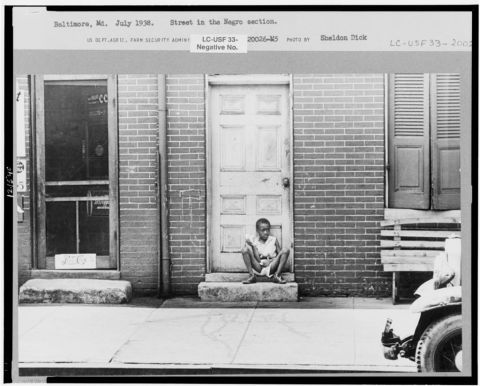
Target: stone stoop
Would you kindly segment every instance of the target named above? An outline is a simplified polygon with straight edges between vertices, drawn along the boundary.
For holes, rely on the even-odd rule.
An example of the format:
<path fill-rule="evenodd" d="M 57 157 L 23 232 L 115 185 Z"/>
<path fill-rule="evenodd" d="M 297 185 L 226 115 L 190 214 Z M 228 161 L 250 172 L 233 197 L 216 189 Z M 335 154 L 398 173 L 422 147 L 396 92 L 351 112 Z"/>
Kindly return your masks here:
<path fill-rule="evenodd" d="M 287 302 L 298 301 L 298 284 L 294 282 L 288 282 L 285 284 L 277 284 L 270 282 L 258 282 L 254 284 L 242 284 L 242 282 L 212 282 L 206 281 L 200 283 L 198 287 L 198 295 L 202 301 L 233 302 L 252 301 L 275 302 Z"/>
<path fill-rule="evenodd" d="M 249 273 L 235 273 L 220 272 L 216 273 L 207 273 L 205 276 L 205 282 L 241 282 L 245 280 L 249 277 Z M 285 281 L 290 282 L 295 282 L 295 277 L 294 273 L 284 272 L 281 276 Z M 257 282 L 271 282 L 271 279 L 264 276 L 257 276 Z"/>
<path fill-rule="evenodd" d="M 96 304 L 117 304 L 128 303 L 132 297 L 132 287 L 130 282 L 123 280 L 111 280 L 89 279 L 69 278 L 71 279 L 33 279 L 29 280 L 20 287 L 19 298 L 19 303 L 73 303 Z"/>

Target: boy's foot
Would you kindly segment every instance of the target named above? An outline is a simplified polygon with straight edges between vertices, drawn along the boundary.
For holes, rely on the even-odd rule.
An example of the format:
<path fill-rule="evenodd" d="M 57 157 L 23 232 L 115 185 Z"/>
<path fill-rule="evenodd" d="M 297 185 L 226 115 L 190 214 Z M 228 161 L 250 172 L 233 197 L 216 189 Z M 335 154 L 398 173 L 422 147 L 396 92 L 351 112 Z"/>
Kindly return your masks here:
<path fill-rule="evenodd" d="M 274 275 L 273 278 L 273 282 L 279 284 L 285 284 L 286 282 L 286 281 L 282 279 L 279 275 Z"/>
<path fill-rule="evenodd" d="M 254 274 L 251 274 L 246 280 L 241 283 L 246 284 L 252 284 L 257 282 L 256 278 Z"/>

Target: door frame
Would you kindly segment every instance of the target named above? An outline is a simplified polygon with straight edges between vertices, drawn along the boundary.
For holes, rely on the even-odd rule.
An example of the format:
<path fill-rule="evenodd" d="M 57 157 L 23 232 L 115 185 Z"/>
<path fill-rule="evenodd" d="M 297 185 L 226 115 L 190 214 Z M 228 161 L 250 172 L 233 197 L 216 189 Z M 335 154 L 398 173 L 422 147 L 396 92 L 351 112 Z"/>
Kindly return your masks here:
<path fill-rule="evenodd" d="M 103 80 L 107 81 L 108 105 L 108 150 L 109 158 L 108 163 L 109 177 L 109 259 L 111 270 L 120 270 L 119 246 L 119 222 L 118 163 L 118 126 L 117 103 L 117 76 L 108 74 L 93 74 L 91 75 L 32 75 L 30 84 L 31 96 L 31 134 L 32 142 L 31 147 L 32 173 L 34 178 L 31 179 L 32 200 L 34 212 L 32 219 L 33 239 L 33 259 L 32 263 L 33 269 L 47 269 L 46 262 L 46 237 L 45 166 L 45 135 L 44 104 L 44 89 L 45 81 L 60 81 Z"/>
<path fill-rule="evenodd" d="M 212 265 L 211 261 L 213 256 L 211 237 L 212 211 L 212 156 L 211 158 L 212 144 L 211 119 L 210 108 L 211 88 L 215 86 L 222 86 L 235 85 L 239 86 L 250 85 L 288 85 L 289 120 L 290 164 L 290 176 L 289 201 L 290 235 L 291 245 L 289 246 L 290 250 L 291 272 L 294 272 L 294 250 L 293 195 L 294 180 L 293 165 L 293 76 L 290 74 L 279 74 L 253 75 L 247 74 L 243 75 L 211 75 L 205 74 L 205 111 L 206 133 L 206 202 L 207 209 L 206 224 L 206 273 L 212 273 Z"/>

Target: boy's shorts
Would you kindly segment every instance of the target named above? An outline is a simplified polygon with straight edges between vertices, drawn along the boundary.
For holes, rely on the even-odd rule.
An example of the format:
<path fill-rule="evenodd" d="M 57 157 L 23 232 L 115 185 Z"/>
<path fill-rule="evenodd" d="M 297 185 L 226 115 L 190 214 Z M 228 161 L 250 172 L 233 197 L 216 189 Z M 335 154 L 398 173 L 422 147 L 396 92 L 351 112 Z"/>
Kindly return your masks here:
<path fill-rule="evenodd" d="M 273 260 L 271 261 L 270 262 L 268 266 L 265 266 L 261 268 L 263 269 L 259 272 L 258 272 L 255 270 L 253 270 L 256 275 L 261 276 L 265 276 L 269 278 L 270 278 L 274 275 L 270 273 L 270 267 Z"/>

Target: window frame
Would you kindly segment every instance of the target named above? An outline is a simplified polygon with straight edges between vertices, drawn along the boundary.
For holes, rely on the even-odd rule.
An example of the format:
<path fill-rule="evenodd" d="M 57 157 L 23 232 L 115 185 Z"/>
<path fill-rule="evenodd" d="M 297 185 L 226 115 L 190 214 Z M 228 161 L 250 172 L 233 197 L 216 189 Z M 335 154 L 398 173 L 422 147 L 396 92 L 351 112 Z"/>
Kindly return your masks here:
<path fill-rule="evenodd" d="M 109 256 L 105 258 L 108 267 L 98 267 L 97 269 L 119 270 L 119 207 L 118 178 L 118 123 L 117 100 L 117 77 L 113 75 L 30 75 L 30 83 L 32 116 L 31 133 L 32 143 L 31 147 L 32 171 L 32 200 L 33 204 L 32 223 L 32 233 L 33 237 L 32 248 L 33 256 L 32 269 L 47 269 L 46 236 L 45 153 L 45 135 L 44 86 L 46 81 L 62 81 L 102 80 L 107 82 L 108 106 L 108 159 L 109 181 Z"/>

